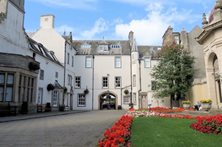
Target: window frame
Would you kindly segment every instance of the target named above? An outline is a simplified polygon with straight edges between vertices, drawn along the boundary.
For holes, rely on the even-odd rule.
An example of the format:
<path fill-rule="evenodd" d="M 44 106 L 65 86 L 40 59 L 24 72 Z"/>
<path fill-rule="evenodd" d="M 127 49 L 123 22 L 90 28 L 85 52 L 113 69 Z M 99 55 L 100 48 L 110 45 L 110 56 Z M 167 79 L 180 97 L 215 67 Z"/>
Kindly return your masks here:
<path fill-rule="evenodd" d="M 115 84 L 115 88 L 117 89 L 121 88 L 122 84 L 122 80 L 121 76 L 118 76 L 114 77 L 115 82 L 114 80 Z M 119 83 L 116 82 L 118 82 L 117 79 L 118 77 L 119 79 Z M 117 85 L 117 84 L 119 84 L 118 88 Z"/>
<path fill-rule="evenodd" d="M 151 68 L 151 58 L 149 57 L 145 57 L 144 60 L 144 68 Z M 147 60 L 148 60 L 148 61 L 147 62 Z"/>
<path fill-rule="evenodd" d="M 107 76 L 103 76 L 102 79 L 102 88 L 104 89 L 108 89 L 109 87 L 109 77 Z M 104 84 L 105 80 L 104 82 L 104 78 L 107 78 L 106 82 L 107 86 L 105 88 Z"/>
<path fill-rule="evenodd" d="M 42 69 L 40 69 L 39 80 L 44 80 L 44 70 Z"/>
<path fill-rule="evenodd" d="M 119 56 L 115 56 L 114 63 L 114 67 L 117 68 L 122 68 L 122 58 Z M 117 62 L 118 60 L 116 59 L 119 59 L 119 66 L 116 65 L 118 65 Z"/>
<path fill-rule="evenodd" d="M 0 72 L 0 74 L 2 74 L 4 76 L 3 83 L 0 83 L 0 87 L 3 89 L 1 95 L 2 93 L 2 99 L 0 99 L 0 102 L 13 102 L 14 98 L 14 91 L 15 77 L 15 73 L 11 72 Z M 11 88 L 11 95 L 10 100 L 7 100 L 7 91 L 8 93 L 7 89 L 10 88 Z M 12 75 L 13 79 L 12 78 L 12 83 L 8 83 L 8 79 L 9 75 Z"/>
<path fill-rule="evenodd" d="M 77 102 L 77 107 L 86 107 L 86 98 L 85 94 L 81 93 L 78 93 Z M 81 100 L 80 102 L 80 99 L 85 101 L 83 101 L 84 103 L 85 104 L 80 104 Z M 83 97 L 80 97 L 81 96 Z M 83 100 L 83 98 L 84 98 L 84 99 Z"/>
<path fill-rule="evenodd" d="M 132 83 L 134 88 L 135 86 L 136 88 L 136 74 L 133 74 L 132 81 L 133 79 L 133 83 Z"/>
<path fill-rule="evenodd" d="M 70 53 L 67 53 L 67 64 L 69 64 L 70 60 Z"/>
<path fill-rule="evenodd" d="M 69 73 L 68 76 L 68 85 L 72 86 L 72 77 Z"/>
<path fill-rule="evenodd" d="M 92 57 L 90 56 L 86 56 L 85 59 L 85 68 L 92 68 Z M 90 59 L 90 64 L 89 67 L 87 63 L 89 63 L 87 59 Z"/>
<path fill-rule="evenodd" d="M 75 76 L 75 89 L 81 89 L 81 76 Z M 78 79 L 79 83 L 77 83 L 77 78 L 80 78 Z M 79 86 L 76 85 L 79 84 Z"/>

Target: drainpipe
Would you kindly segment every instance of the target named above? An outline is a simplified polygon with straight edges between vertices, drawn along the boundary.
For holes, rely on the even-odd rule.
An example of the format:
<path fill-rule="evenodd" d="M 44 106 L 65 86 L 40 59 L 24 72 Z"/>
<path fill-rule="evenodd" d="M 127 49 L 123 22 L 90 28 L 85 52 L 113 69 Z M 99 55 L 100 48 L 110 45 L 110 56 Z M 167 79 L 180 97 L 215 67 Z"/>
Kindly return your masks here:
<path fill-rule="evenodd" d="M 130 100 L 130 108 L 133 108 L 132 99 L 132 90 L 133 92 L 132 88 L 133 90 L 132 85 L 133 87 L 132 82 L 132 45 L 130 48 L 130 75 L 131 87 Z"/>
<path fill-rule="evenodd" d="M 95 73 L 94 68 L 94 61 L 95 57 L 93 54 L 92 59 L 93 57 L 93 61 L 92 74 L 92 110 L 94 110 L 94 73 L 95 75 L 94 71 Z"/>
<path fill-rule="evenodd" d="M 141 91 L 142 86 L 141 81 L 141 60 L 143 59 L 139 59 L 139 77 L 140 89 L 138 91 L 139 98 L 138 96 L 139 99 L 137 100 L 141 100 L 137 103 L 139 103 L 139 109 L 141 106 L 141 102 L 142 98 L 140 93 Z"/>
<path fill-rule="evenodd" d="M 67 42 L 65 39 L 65 50 L 64 63 L 64 77 L 63 86 L 65 89 L 65 86 L 66 82 L 65 84 L 66 78 L 66 52 Z M 65 98 L 65 94 L 63 89 L 63 94 L 62 105 L 64 105 Z"/>

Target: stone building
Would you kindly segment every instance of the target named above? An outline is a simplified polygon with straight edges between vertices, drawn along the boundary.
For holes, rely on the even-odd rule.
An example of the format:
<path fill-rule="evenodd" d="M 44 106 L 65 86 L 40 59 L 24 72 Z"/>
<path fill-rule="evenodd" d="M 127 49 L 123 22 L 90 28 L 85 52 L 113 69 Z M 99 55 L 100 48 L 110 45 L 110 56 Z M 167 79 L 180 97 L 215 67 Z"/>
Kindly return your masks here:
<path fill-rule="evenodd" d="M 205 14 L 203 14 L 203 21 L 202 23 L 203 25 L 201 33 L 196 38 L 199 44 L 203 46 L 204 59 L 206 67 L 205 69 L 206 71 L 207 84 L 208 94 L 208 98 L 212 99 L 212 107 L 216 109 L 220 108 L 221 110 L 222 106 L 221 81 L 222 71 L 221 66 L 222 68 L 222 59 L 221 61 L 222 53 L 221 51 L 222 43 L 222 1 L 220 0 L 216 0 L 216 3 L 210 14 L 209 19 L 207 19 Z"/>
<path fill-rule="evenodd" d="M 6 115 L 13 111 L 25 113 L 30 112 L 36 112 L 35 102 L 36 104 L 36 95 L 37 79 L 39 67 L 39 63 L 32 57 L 32 53 L 29 51 L 26 37 L 23 26 L 24 16 L 24 0 L 1 0 L 0 3 L 0 56 L 0 114 Z"/>
<path fill-rule="evenodd" d="M 195 71 L 194 75 L 194 79 L 192 88 L 188 95 L 186 99 L 190 99 L 193 103 L 194 104 L 198 103 L 200 100 L 207 97 L 207 85 L 206 76 L 204 59 L 203 46 L 198 43 L 195 38 L 200 34 L 202 30 L 200 27 L 196 26 L 189 32 L 185 31 L 184 29 L 180 32 L 174 32 L 172 27 L 168 27 L 168 28 L 163 36 L 163 46 L 169 46 L 175 43 L 182 46 L 184 50 L 185 50 L 191 53 L 189 54 L 194 57 L 194 64 L 193 66 Z"/>
<path fill-rule="evenodd" d="M 64 67 L 58 60 L 55 56 L 53 52 L 48 50 L 41 44 L 35 41 L 28 37 L 24 30 L 24 0 L 1 0 L 0 3 L 0 70 L 0 115 L 7 115 L 13 112 L 22 113 L 36 113 L 37 104 L 45 105 L 47 103 L 51 103 L 53 109 L 58 110 L 58 106 L 62 104 L 63 92 L 64 87 L 62 86 L 64 79 Z M 48 85 L 54 86 L 52 90 L 48 90 Z"/>

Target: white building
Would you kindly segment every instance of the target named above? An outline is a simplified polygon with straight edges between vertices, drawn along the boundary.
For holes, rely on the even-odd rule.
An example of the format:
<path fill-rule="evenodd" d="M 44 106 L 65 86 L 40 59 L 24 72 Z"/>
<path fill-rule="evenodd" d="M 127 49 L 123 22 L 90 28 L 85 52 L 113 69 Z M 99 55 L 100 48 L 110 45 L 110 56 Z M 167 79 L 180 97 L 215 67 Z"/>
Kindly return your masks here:
<path fill-rule="evenodd" d="M 58 110 L 60 104 L 61 106 L 62 102 L 64 88 L 62 85 L 64 81 L 64 67 L 58 60 L 55 56 L 53 51 L 50 51 L 43 46 L 42 44 L 35 41 L 28 37 L 30 50 L 35 54 L 35 60 L 39 62 L 40 64 L 40 68 L 38 76 L 37 85 L 37 94 L 36 103 L 42 110 L 40 111 L 51 111 L 45 109 L 47 103 L 50 103 L 52 110 Z"/>
<path fill-rule="evenodd" d="M 63 77 L 64 79 L 62 85 L 67 88 L 66 89 L 62 99 L 62 104 L 63 104 L 71 109 L 73 108 L 73 87 L 74 71 L 75 57 L 76 51 L 72 46 L 72 35 L 70 32 L 69 36 L 65 36 L 67 37 L 62 36 L 57 32 L 56 31 L 54 27 L 54 16 L 52 15 L 45 15 L 40 17 L 40 28 L 35 32 L 30 35 L 30 37 L 34 40 L 38 42 L 40 42 L 48 49 L 52 50 L 55 54 L 56 57 L 58 57 L 59 62 L 63 64 L 64 68 L 64 73 Z"/>
<path fill-rule="evenodd" d="M 60 85 L 64 84 L 64 68 L 62 64 L 57 60 L 53 52 L 49 51 L 41 44 L 29 38 L 26 34 L 24 30 L 24 0 L 1 0 L 0 3 L 0 70 L 0 115 L 9 115 L 11 111 L 19 113 L 35 113 L 37 108 L 37 104 L 45 105 L 47 103 L 51 103 L 52 108 L 58 109 L 58 105 L 62 104 L 63 92 L 64 87 Z M 49 89 L 47 85 L 51 85 L 51 87 Z"/>
<path fill-rule="evenodd" d="M 132 30 L 129 34 L 129 40 L 72 40 L 72 33 L 68 37 L 64 37 L 57 33 L 54 27 L 54 15 L 45 15 L 40 17 L 40 27 L 36 32 L 31 35 L 32 39 L 42 43 L 46 47 L 51 49 L 62 63 L 63 63 L 65 68 L 64 73 L 64 84 L 67 89 L 67 94 L 65 94 L 64 104 L 72 109 L 79 110 L 96 110 L 100 109 L 113 108 L 117 109 L 121 107 L 125 109 L 129 109 L 129 103 L 133 103 L 135 108 L 147 108 L 149 103 L 152 106 L 168 106 L 168 100 L 157 100 L 153 98 L 153 91 L 151 88 L 155 82 L 153 82 L 150 74 L 152 70 L 152 67 L 158 63 L 158 59 L 156 55 L 157 50 L 161 47 L 157 46 L 137 46 Z M 132 99 L 131 96 L 131 90 L 132 92 Z"/>
<path fill-rule="evenodd" d="M 129 105 L 132 101 L 134 108 L 147 108 L 149 103 L 152 106 L 169 106 L 169 100 L 158 100 L 153 97 L 153 91 L 152 87 L 155 88 L 155 83 L 152 79 L 151 75 L 152 68 L 158 63 L 157 52 L 160 47 L 158 46 L 137 46 L 132 31 L 129 34 L 129 40 L 85 40 L 73 41 L 73 44 L 77 51 L 74 69 L 75 73 L 74 86 L 75 84 L 74 94 L 75 98 L 74 105 L 74 109 L 83 110 L 81 109 L 93 110 L 114 108 L 118 109 L 120 106 L 125 109 L 129 109 Z M 84 92 L 87 88 L 89 92 L 85 95 Z M 130 98 L 132 89 L 132 99 Z M 132 62 L 130 61 L 132 58 Z"/>
<path fill-rule="evenodd" d="M 24 0 L 1 0 L 0 3 L 0 65 L 0 115 L 8 115 L 13 112 L 13 113 L 18 112 L 24 113 L 31 112 L 36 112 L 36 95 L 37 79 L 39 67 L 39 63 L 32 57 L 32 53 L 28 47 L 28 42 L 24 30 L 23 26 L 24 20 Z"/>

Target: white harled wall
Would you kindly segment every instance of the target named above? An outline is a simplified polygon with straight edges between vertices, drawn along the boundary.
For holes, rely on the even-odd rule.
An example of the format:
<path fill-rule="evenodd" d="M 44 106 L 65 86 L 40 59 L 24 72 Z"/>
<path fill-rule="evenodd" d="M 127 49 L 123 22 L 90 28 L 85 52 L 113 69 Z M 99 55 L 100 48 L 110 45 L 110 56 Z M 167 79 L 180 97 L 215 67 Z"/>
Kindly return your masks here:
<path fill-rule="evenodd" d="M 0 52 L 10 53 L 26 55 L 31 55 L 31 51 L 30 53 L 28 49 L 28 44 L 26 38 L 23 27 L 24 19 L 24 13 L 22 12 L 9 1 L 8 3 L 7 10 L 7 15 L 5 19 L 0 23 L 0 43 L 1 47 L 0 48 Z"/>

